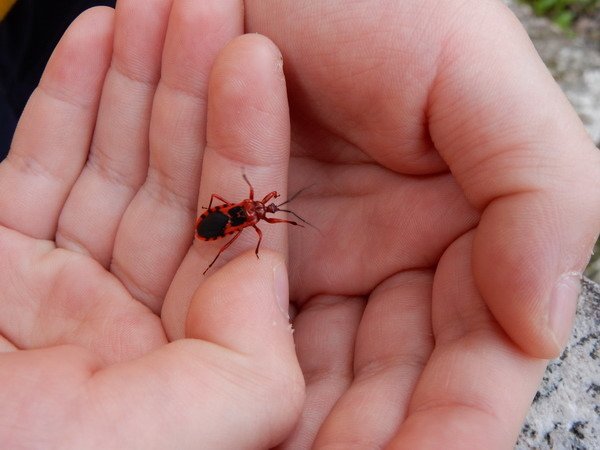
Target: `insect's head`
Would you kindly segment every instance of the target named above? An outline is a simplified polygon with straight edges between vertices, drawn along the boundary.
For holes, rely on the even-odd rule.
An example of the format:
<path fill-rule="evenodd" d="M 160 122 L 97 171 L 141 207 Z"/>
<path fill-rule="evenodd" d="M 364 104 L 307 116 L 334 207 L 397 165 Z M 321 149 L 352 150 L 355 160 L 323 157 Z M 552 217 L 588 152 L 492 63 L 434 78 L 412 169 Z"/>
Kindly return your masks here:
<path fill-rule="evenodd" d="M 275 203 L 271 203 L 265 207 L 265 212 L 274 213 L 275 213 L 280 210 L 279 209 L 278 207 Z"/>

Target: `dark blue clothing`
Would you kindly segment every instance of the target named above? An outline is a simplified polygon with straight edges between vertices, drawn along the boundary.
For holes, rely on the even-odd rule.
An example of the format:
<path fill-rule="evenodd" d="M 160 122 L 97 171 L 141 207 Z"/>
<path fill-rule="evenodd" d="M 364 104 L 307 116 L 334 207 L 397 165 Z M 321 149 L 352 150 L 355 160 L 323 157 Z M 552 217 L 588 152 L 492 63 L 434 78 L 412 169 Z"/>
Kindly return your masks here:
<path fill-rule="evenodd" d="M 6 156 L 19 117 L 30 95 L 37 85 L 49 57 L 67 27 L 83 10 L 96 5 L 114 6 L 115 0 L 100 1 L 92 0 L 18 0 L 0 24 L 0 161 Z"/>

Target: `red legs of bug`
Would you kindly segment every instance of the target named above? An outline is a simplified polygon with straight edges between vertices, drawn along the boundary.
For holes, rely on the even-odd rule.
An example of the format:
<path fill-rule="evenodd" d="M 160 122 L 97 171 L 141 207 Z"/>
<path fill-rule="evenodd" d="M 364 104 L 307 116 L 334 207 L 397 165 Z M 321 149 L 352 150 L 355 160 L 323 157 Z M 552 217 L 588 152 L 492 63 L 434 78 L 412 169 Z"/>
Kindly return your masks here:
<path fill-rule="evenodd" d="M 261 203 L 265 204 L 265 207 L 268 201 L 274 198 L 280 197 L 279 196 L 279 194 L 275 191 L 273 191 L 266 195 L 261 201 Z"/>
<path fill-rule="evenodd" d="M 286 223 L 303 227 L 303 225 L 296 223 L 296 222 L 283 219 L 271 218 L 264 217 L 263 220 L 267 221 L 269 223 Z M 262 239 L 263 235 L 261 231 L 256 225 L 252 225 L 253 227 L 256 231 L 259 237 L 257 245 L 255 251 L 257 258 L 259 258 L 259 249 Z"/>
<path fill-rule="evenodd" d="M 286 223 L 298 226 L 305 227 L 301 224 L 296 223 L 298 222 L 283 219 L 273 218 L 268 217 L 264 217 L 263 221 L 264 220 L 269 223 Z"/>
<path fill-rule="evenodd" d="M 208 208 L 205 209 L 210 209 L 213 201 L 215 198 L 221 201 L 225 204 L 230 204 L 230 202 L 224 199 L 224 198 L 217 194 L 212 194 L 211 197 Z"/>
<path fill-rule="evenodd" d="M 233 244 L 233 243 L 239 236 L 243 230 L 241 230 L 236 233 L 234 237 L 221 248 L 215 257 L 205 270 L 203 273 L 203 275 L 211 268 L 218 258 L 227 248 Z M 259 253 L 258 253 L 261 241 L 262 241 L 262 233 L 260 229 L 255 225 L 252 226 L 256 231 L 259 237 L 259 239 L 255 251 L 257 258 L 259 258 Z M 280 220 L 286 222 L 288 221 Z"/>
<path fill-rule="evenodd" d="M 211 197 L 208 208 L 205 209 L 211 209 L 212 203 L 215 198 L 221 201 L 227 205 L 232 203 L 226 200 L 218 194 L 212 194 Z M 249 194 L 249 199 L 254 201 L 254 190 L 252 185 L 249 181 L 245 173 L 242 173 L 243 178 L 248 185 L 250 189 Z M 279 197 L 278 193 L 275 190 L 264 197 L 261 202 L 265 203 L 273 198 Z"/>
<path fill-rule="evenodd" d="M 227 248 L 233 244 L 233 243 L 239 236 L 243 230 L 241 230 L 236 233 L 234 237 L 221 248 L 215 257 L 205 270 L 203 273 L 203 275 L 209 270 L 219 257 Z M 259 237 L 257 245 L 255 251 L 257 258 L 259 258 L 259 252 L 258 254 L 259 249 L 262 239 L 262 233 L 260 229 L 255 225 L 252 226 L 256 231 Z M 295 222 L 291 222 L 284 220 L 272 219 L 278 222 L 286 222 L 290 223 L 295 224 Z"/>
<path fill-rule="evenodd" d="M 224 198 L 217 194 L 212 194 L 211 197 L 208 208 L 205 209 L 210 209 L 212 205 L 212 203 L 215 198 L 221 201 L 225 204 L 230 204 L 232 203 L 228 201 L 224 199 Z M 253 200 L 254 192 L 253 186 L 251 184 L 245 174 L 244 172 L 242 175 L 244 180 L 245 180 L 249 187 L 250 188 L 249 197 L 250 200 Z M 277 197 L 276 192 L 270 194 L 268 195 L 275 194 L 274 196 Z M 269 199 L 273 197 L 272 195 Z M 266 200 L 263 200 L 263 204 L 264 202 Z"/>
<path fill-rule="evenodd" d="M 249 194 L 249 198 L 250 200 L 254 200 L 254 191 L 253 187 L 244 172 L 243 177 L 244 181 L 245 180 L 248 185 L 250 189 Z M 278 192 L 274 191 L 266 195 L 261 201 L 261 203 L 265 203 L 273 198 L 275 198 L 279 197 Z"/>
<path fill-rule="evenodd" d="M 260 229 L 255 225 L 253 225 L 253 227 L 256 231 L 259 237 L 257 245 L 255 251 L 256 257 L 259 258 L 259 254 L 258 252 L 259 248 L 262 238 L 262 233 Z"/>
<path fill-rule="evenodd" d="M 242 175 L 244 180 L 245 180 L 248 185 L 250 189 L 249 195 L 249 199 L 252 200 L 254 199 L 254 191 L 253 187 L 249 181 L 244 172 Z"/>
<path fill-rule="evenodd" d="M 271 218 L 264 217 L 263 220 L 267 221 L 269 223 L 286 223 L 303 227 L 303 225 L 296 223 L 296 222 L 283 219 Z M 262 239 L 263 236 L 261 231 L 256 225 L 252 225 L 253 227 L 256 231 L 259 237 L 257 245 L 255 251 L 256 257 L 259 258 L 259 249 Z"/>
<path fill-rule="evenodd" d="M 203 273 L 203 275 L 209 270 L 216 261 L 221 254 L 222 253 L 238 238 L 242 231 L 241 229 L 234 237 L 221 248 L 215 257 L 205 270 Z"/>

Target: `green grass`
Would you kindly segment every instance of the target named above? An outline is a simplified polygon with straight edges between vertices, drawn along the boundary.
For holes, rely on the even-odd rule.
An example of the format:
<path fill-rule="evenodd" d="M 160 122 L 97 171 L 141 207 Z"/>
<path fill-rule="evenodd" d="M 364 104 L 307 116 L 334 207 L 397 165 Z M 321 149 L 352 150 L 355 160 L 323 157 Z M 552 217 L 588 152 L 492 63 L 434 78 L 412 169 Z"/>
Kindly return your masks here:
<path fill-rule="evenodd" d="M 564 30 L 570 31 L 575 21 L 580 17 L 587 14 L 592 14 L 596 9 L 600 8 L 600 0 L 521 0 L 522 2 L 530 4 L 537 15 L 549 17 L 552 20 Z"/>
<path fill-rule="evenodd" d="M 592 257 L 588 266 L 586 270 L 585 275 L 600 284 L 600 262 L 599 264 L 600 256 L 600 240 L 599 238 L 595 245 Z"/>

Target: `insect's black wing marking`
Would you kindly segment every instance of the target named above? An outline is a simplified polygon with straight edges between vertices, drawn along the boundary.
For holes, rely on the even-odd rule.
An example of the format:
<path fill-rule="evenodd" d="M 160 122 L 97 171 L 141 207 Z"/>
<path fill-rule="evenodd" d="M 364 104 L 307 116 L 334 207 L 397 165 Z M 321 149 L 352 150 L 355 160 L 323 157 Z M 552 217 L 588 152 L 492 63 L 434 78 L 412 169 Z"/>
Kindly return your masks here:
<path fill-rule="evenodd" d="M 244 208 L 241 206 L 236 206 L 229 209 L 228 212 L 230 220 L 230 224 L 233 228 L 244 224 L 247 220 L 247 215 Z"/>
<path fill-rule="evenodd" d="M 241 233 L 241 230 L 239 230 L 232 239 L 223 246 L 212 261 L 205 270 L 204 269 L 203 276 L 209 270 L 221 254 L 222 253 L 238 238 Z"/>
<path fill-rule="evenodd" d="M 219 237 L 223 237 L 225 234 L 226 227 L 229 221 L 229 216 L 220 211 L 215 210 L 210 212 L 198 223 L 196 231 L 199 237 L 206 239 L 215 239 Z"/>

